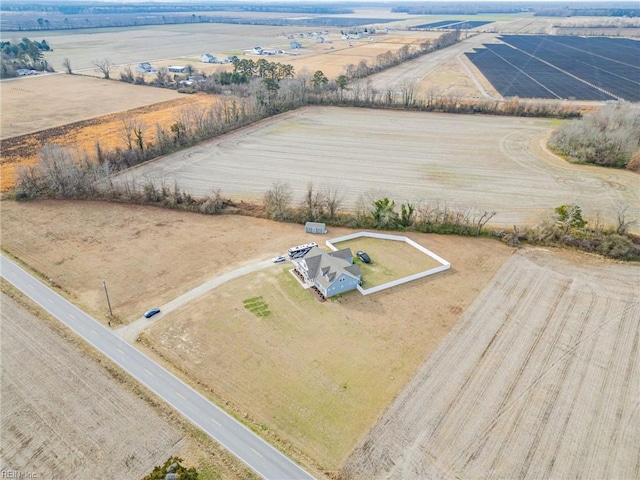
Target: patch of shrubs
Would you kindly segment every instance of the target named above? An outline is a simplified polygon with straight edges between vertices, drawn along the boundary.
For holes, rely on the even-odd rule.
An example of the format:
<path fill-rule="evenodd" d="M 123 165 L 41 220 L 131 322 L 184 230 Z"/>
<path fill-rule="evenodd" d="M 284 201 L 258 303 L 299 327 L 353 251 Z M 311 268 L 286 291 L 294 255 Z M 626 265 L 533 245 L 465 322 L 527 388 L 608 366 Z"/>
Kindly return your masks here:
<path fill-rule="evenodd" d="M 182 465 L 183 458 L 171 456 L 162 466 L 156 466 L 151 473 L 143 478 L 143 480 L 197 480 L 199 476 L 195 468 L 187 468 Z"/>

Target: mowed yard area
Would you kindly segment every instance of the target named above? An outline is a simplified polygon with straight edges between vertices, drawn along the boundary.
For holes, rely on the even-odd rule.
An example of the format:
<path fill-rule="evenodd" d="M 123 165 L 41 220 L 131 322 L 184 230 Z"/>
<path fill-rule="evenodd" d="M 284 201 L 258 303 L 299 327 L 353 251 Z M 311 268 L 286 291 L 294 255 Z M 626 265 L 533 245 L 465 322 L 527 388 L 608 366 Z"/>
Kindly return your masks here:
<path fill-rule="evenodd" d="M 368 254 L 371 259 L 371 264 L 364 263 L 355 255 L 354 262 L 359 265 L 362 272 L 362 286 L 366 289 L 431 269 L 440 266 L 439 262 L 404 241 L 389 240 L 366 237 L 360 237 L 355 239 L 339 242 L 333 244 L 337 249 L 350 248 L 354 255 L 359 251 L 363 251 Z"/>
<path fill-rule="evenodd" d="M 367 297 L 354 292 L 322 304 L 303 289 L 282 264 L 233 281 L 161 319 L 146 336 L 157 351 L 175 367 L 202 382 L 216 401 L 225 403 L 258 429 L 262 425 L 328 469 L 336 469 L 425 359 L 433 351 L 513 251 L 495 240 L 412 234 L 411 238 L 443 255 L 453 266 L 448 272 Z M 2 201 L 3 248 L 61 286 L 73 300 L 106 324 L 108 310 L 101 281 L 106 280 L 114 312 L 124 324 L 138 318 L 146 309 L 164 303 L 224 272 L 281 254 L 290 246 L 319 239 L 305 232 L 302 226 L 236 216 L 212 217 L 151 208 L 95 202 L 43 201 L 24 203 Z M 339 236 L 353 231 L 330 228 L 330 233 Z"/>
<path fill-rule="evenodd" d="M 510 249 L 487 240 L 465 241 L 448 246 L 446 238 L 418 235 L 416 241 L 431 242 L 455 257 L 457 267 L 451 271 L 413 282 L 366 297 L 354 291 L 322 303 L 302 287 L 290 272 L 290 264 L 248 275 L 228 283 L 161 319 L 142 335 L 160 356 L 189 375 L 218 398 L 227 399 L 240 417 L 246 412 L 258 428 L 272 431 L 328 470 L 337 470 L 361 436 L 365 434 L 450 329 L 468 301 L 474 298 L 485 281 L 510 254 Z M 462 243 L 467 243 L 469 258 L 461 251 Z M 491 257 L 478 263 L 480 251 Z"/>
<path fill-rule="evenodd" d="M 607 223 L 613 223 L 620 205 L 628 205 L 631 217 L 640 217 L 640 191 L 637 187 L 639 177 L 632 172 L 571 164 L 549 152 L 545 146 L 546 139 L 558 122 L 544 119 L 390 111 L 329 107 L 308 107 L 284 114 L 129 170 L 122 176 L 142 184 L 147 178 L 172 185 L 175 180 L 185 190 L 195 195 L 208 195 L 215 187 L 231 198 L 260 201 L 276 180 L 291 185 L 295 203 L 303 201 L 309 183 L 340 187 L 344 193 L 343 207 L 349 209 L 371 205 L 372 200 L 386 196 L 400 203 L 411 202 L 419 208 L 424 204 L 483 211 L 497 211 L 490 225 L 512 228 L 514 224 L 532 224 L 550 217 L 557 206 L 573 203 L 580 205 L 590 221 L 598 215 Z"/>

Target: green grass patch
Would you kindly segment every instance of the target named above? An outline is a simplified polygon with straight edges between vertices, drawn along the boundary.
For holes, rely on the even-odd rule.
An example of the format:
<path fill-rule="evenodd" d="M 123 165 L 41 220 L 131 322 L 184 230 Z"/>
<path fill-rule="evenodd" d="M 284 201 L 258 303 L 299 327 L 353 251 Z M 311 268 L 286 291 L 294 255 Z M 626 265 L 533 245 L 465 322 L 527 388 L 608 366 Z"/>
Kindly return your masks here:
<path fill-rule="evenodd" d="M 262 318 L 267 317 L 272 314 L 270 310 L 269 311 L 268 305 L 264 300 L 262 296 L 252 297 L 244 300 L 243 303 L 244 307 L 250 311 L 255 315 Z"/>
<path fill-rule="evenodd" d="M 364 263 L 354 256 L 354 263 L 360 266 L 362 274 L 362 286 L 366 289 L 380 285 L 408 276 L 425 271 L 440 265 L 437 261 L 404 241 L 386 240 L 368 237 L 361 237 L 333 244 L 337 249 L 350 248 L 354 254 L 359 250 L 367 252 L 373 261 L 369 264 Z"/>

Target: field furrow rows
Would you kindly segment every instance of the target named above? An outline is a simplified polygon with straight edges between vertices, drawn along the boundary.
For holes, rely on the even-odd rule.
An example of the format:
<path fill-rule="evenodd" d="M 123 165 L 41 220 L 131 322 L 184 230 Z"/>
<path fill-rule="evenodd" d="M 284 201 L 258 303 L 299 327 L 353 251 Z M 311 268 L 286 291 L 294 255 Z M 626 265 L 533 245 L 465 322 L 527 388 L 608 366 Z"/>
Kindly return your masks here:
<path fill-rule="evenodd" d="M 291 185 L 294 202 L 302 201 L 310 181 L 316 186 L 339 185 L 344 193 L 343 209 L 354 210 L 361 201 L 368 202 L 371 196 L 387 196 L 399 203 L 408 201 L 416 204 L 446 202 L 455 208 L 497 211 L 492 224 L 511 228 L 514 224 L 536 221 L 559 205 L 574 203 L 580 205 L 587 216 L 599 212 L 603 218 L 614 218 L 620 205 L 630 205 L 630 215 L 637 213 L 638 195 L 635 174 L 621 171 L 602 171 L 567 163 L 540 147 L 551 126 L 548 121 L 537 119 L 510 119 L 468 116 L 405 112 L 385 112 L 357 109 L 315 108 L 298 110 L 140 166 L 129 171 L 123 177 L 135 179 L 139 185 L 149 178 L 158 182 L 162 179 L 170 186 L 176 181 L 182 189 L 196 196 L 207 195 L 218 187 L 226 197 L 256 201 L 277 181 Z"/>
<path fill-rule="evenodd" d="M 31 472 L 41 478 L 68 478 L 71 471 L 74 478 L 100 478 L 106 476 L 121 477 L 125 475 L 142 476 L 168 456 L 179 451 L 183 444 L 180 434 L 162 420 L 143 401 L 121 387 L 99 367 L 81 358 L 81 354 L 38 319 L 18 309 L 11 300 L 3 295 L 2 302 L 2 420 L 1 425 L 3 467 Z"/>
<path fill-rule="evenodd" d="M 496 276 L 492 285 L 479 296 L 460 322 L 382 418 L 347 464 L 346 471 L 355 478 L 422 478 L 429 475 L 458 477 L 537 478 L 575 477 L 586 478 L 632 478 L 640 451 L 640 432 L 627 426 L 637 415 L 636 403 L 640 393 L 640 383 L 633 373 L 638 367 L 638 327 L 640 315 L 634 287 L 640 279 L 640 269 L 636 266 L 620 266 L 616 273 L 596 266 L 573 267 L 569 273 L 566 264 L 554 264 L 554 256 L 539 252 L 526 255 L 515 255 Z M 607 291 L 616 288 L 620 295 L 607 298 Z M 371 458 L 387 458 L 382 464 L 375 465 Z"/>

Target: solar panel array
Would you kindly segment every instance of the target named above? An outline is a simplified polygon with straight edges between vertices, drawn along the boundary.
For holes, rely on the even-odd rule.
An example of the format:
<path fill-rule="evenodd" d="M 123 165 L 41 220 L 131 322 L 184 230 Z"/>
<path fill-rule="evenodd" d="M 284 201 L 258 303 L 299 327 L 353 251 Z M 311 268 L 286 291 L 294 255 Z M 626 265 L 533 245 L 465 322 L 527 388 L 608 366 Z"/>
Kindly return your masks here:
<path fill-rule="evenodd" d="M 605 100 L 622 99 L 633 102 L 640 101 L 640 43 L 632 40 L 600 37 L 582 37 L 535 35 L 510 35 L 500 37 L 504 44 L 487 44 L 467 56 L 481 71 L 502 96 L 509 97 L 592 100 Z"/>
<path fill-rule="evenodd" d="M 494 22 L 488 21 L 472 21 L 450 20 L 441 21 L 418 25 L 411 28 L 422 29 L 470 29 L 485 25 Z"/>

